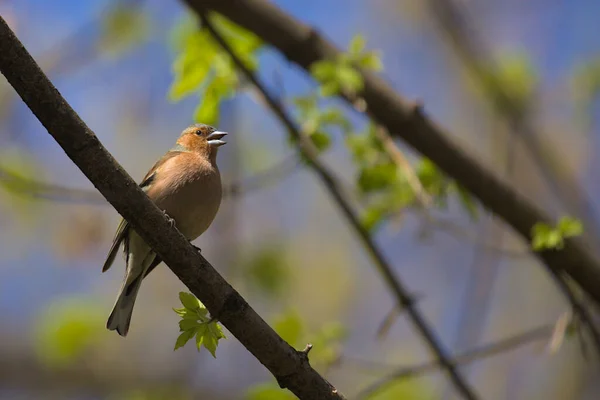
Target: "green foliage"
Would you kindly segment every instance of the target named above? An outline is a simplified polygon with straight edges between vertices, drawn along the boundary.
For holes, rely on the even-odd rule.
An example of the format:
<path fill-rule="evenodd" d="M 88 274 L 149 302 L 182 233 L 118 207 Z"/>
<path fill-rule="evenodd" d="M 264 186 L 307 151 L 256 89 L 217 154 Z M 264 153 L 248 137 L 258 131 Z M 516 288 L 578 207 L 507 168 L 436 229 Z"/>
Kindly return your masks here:
<path fill-rule="evenodd" d="M 60 301 L 50 305 L 49 309 L 42 315 L 35 332 L 37 353 L 43 361 L 53 366 L 63 366 L 75 361 L 91 347 L 101 341 L 101 331 L 97 328 L 102 325 L 105 317 L 103 309 L 98 306 L 98 302 L 91 299 L 74 298 Z"/>
<path fill-rule="evenodd" d="M 219 340 L 225 337 L 219 324 L 215 321 L 210 321 L 206 307 L 191 293 L 179 292 L 179 299 L 184 307 L 173 310 L 182 318 L 179 322 L 180 334 L 176 341 L 175 350 L 185 345 L 191 338 L 196 337 L 196 345 L 199 352 L 203 345 L 216 359 L 216 350 Z"/>
<path fill-rule="evenodd" d="M 487 75 L 484 77 L 487 81 L 487 86 L 488 90 L 502 90 L 510 98 L 511 104 L 517 111 L 523 111 L 530 103 L 537 82 L 537 78 L 534 67 L 530 59 L 526 53 L 518 52 L 504 54 L 498 58 L 495 69 L 487 71 Z M 498 97 L 498 93 L 491 92 L 490 95 L 494 97 Z"/>
<path fill-rule="evenodd" d="M 356 184 L 358 191 L 367 199 L 367 205 L 361 217 L 361 221 L 366 230 L 372 231 L 378 227 L 387 217 L 396 213 L 404 208 L 417 205 L 417 199 L 413 189 L 409 183 L 404 171 L 392 160 L 375 133 L 376 126 L 370 125 L 364 133 L 349 133 L 346 137 L 346 144 L 352 156 L 357 168 Z M 435 205 L 441 208 L 446 208 L 450 196 L 454 195 L 471 217 L 475 218 L 477 209 L 475 202 L 469 193 L 442 173 L 432 161 L 422 158 L 415 168 L 415 173 L 426 193 L 433 198 Z"/>
<path fill-rule="evenodd" d="M 380 56 L 377 52 L 373 51 L 365 52 L 366 40 L 362 35 L 357 35 L 351 40 L 347 53 L 339 54 L 335 59 L 329 60 L 321 60 L 313 63 L 310 68 L 311 73 L 316 80 L 320 83 L 320 94 L 326 97 L 335 95 L 339 93 L 355 94 L 359 92 L 363 89 L 364 83 L 360 73 L 355 67 L 360 67 L 367 70 L 380 71 L 383 67 Z"/>
<path fill-rule="evenodd" d="M 561 250 L 564 246 L 564 241 L 566 238 L 578 236 L 583 233 L 583 226 L 580 220 L 567 216 L 563 216 L 558 222 L 557 226 L 553 227 L 545 223 L 537 223 L 533 226 L 531 231 L 532 241 L 532 248 L 536 251 L 541 251 L 554 249 Z"/>
<path fill-rule="evenodd" d="M 325 151 L 330 147 L 332 142 L 331 138 L 333 129 L 340 129 L 344 132 L 351 130 L 351 125 L 344 114 L 339 108 L 331 107 L 323 109 L 319 106 L 319 98 L 313 94 L 297 97 L 292 100 L 297 108 L 299 120 L 302 121 L 302 132 L 311 139 L 312 142 L 319 151 Z"/>
<path fill-rule="evenodd" d="M 280 246 L 270 246 L 258 250 L 247 258 L 247 264 L 242 267 L 248 281 L 262 292 L 270 296 L 275 297 L 282 295 L 290 280 L 289 267 L 286 261 L 285 256 Z"/>
<path fill-rule="evenodd" d="M 150 23 L 148 15 L 139 7 L 127 6 L 117 2 L 108 12 L 102 22 L 102 33 L 99 45 L 101 49 L 113 56 L 118 56 L 137 44 L 141 43 L 147 38 L 149 31 Z"/>
<path fill-rule="evenodd" d="M 173 101 L 177 101 L 192 94 L 199 94 L 202 99 L 195 111 L 194 119 L 198 122 L 216 125 L 219 119 L 219 107 L 221 102 L 226 99 L 232 97 L 240 83 L 234 63 L 231 59 L 212 38 L 211 34 L 205 30 L 197 28 L 197 22 L 193 19 L 181 23 L 176 29 L 174 35 L 174 45 L 178 54 L 173 64 L 174 79 L 169 92 L 169 98 Z M 246 66 L 253 70 L 257 68 L 256 52 L 261 46 L 261 42 L 255 35 L 224 18 L 218 15 L 211 15 L 211 21 L 239 57 L 244 61 Z"/>

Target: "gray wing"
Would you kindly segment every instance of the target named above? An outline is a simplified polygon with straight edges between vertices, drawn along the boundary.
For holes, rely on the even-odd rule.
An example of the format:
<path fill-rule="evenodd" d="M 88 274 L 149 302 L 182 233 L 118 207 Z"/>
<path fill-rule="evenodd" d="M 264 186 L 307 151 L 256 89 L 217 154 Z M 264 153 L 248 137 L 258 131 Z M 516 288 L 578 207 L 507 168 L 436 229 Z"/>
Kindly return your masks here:
<path fill-rule="evenodd" d="M 118 227 L 106 260 L 101 271 L 104 272 L 110 268 L 114 261 L 121 244 L 126 238 L 128 234 L 129 227 L 129 223 L 124 219 L 122 219 Z"/>

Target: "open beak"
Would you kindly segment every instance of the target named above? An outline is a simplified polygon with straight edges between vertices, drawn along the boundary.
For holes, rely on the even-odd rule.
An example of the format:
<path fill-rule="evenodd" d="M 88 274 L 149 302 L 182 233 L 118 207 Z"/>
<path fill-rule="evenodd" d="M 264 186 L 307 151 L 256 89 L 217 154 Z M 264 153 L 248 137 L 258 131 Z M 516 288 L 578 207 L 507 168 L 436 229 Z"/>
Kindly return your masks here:
<path fill-rule="evenodd" d="M 207 136 L 208 144 L 211 146 L 218 147 L 223 145 L 227 143 L 221 139 L 225 137 L 228 133 L 226 132 L 216 131 Z"/>

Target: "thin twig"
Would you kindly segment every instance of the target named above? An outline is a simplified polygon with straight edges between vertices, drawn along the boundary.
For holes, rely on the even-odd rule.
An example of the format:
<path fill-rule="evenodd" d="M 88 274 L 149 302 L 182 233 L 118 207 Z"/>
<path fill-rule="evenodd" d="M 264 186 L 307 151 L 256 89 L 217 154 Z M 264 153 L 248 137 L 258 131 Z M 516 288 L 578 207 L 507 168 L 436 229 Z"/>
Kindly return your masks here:
<path fill-rule="evenodd" d="M 280 103 L 275 99 L 252 71 L 245 64 L 216 30 L 205 13 L 200 12 L 201 23 L 210 33 L 214 39 L 229 55 L 237 67 L 256 87 L 261 93 L 269 107 L 287 129 L 290 136 L 298 142 L 299 151 L 308 160 L 308 164 L 319 177 L 330 194 L 334 199 L 348 221 L 357 234 L 372 257 L 379 271 L 396 297 L 398 302 L 407 309 L 407 313 L 431 350 L 447 372 L 459 392 L 467 399 L 478 399 L 474 391 L 457 370 L 433 330 L 413 304 L 413 300 L 401 281 L 394 274 L 391 266 L 366 230 L 362 226 L 349 201 L 344 197 L 333 175 L 324 164 L 319 161 L 317 152 L 312 143 L 302 134 L 300 129 Z"/>
<path fill-rule="evenodd" d="M 523 141 L 540 171 L 556 197 L 567 206 L 573 206 L 572 195 L 578 192 L 583 207 L 588 215 L 588 223 L 595 227 L 598 223 L 598 219 L 588 195 L 571 179 L 562 175 L 551 160 L 559 159 L 547 147 L 541 152 L 539 137 L 527 112 L 517 106 L 510 93 L 506 91 L 502 83 L 486 72 L 493 64 L 482 39 L 469 21 L 466 13 L 452 0 L 429 0 L 432 6 L 433 14 L 439 24 L 453 42 L 457 53 L 466 66 L 488 93 L 486 97 L 496 114 L 505 120 L 511 130 L 514 139 Z M 560 273 L 551 268 L 547 269 L 563 294 L 571 304 L 573 311 L 577 312 L 588 329 L 600 355 L 600 332 L 594 323 L 585 307 L 564 280 Z M 555 182 L 555 178 L 559 178 L 559 182 Z"/>
<path fill-rule="evenodd" d="M 431 198 L 423 187 L 419 178 L 407 159 L 391 137 L 385 128 L 381 126 L 376 126 L 375 131 L 376 137 L 380 140 L 384 147 L 384 149 L 390 158 L 400 169 L 404 174 L 408 183 L 415 194 L 417 200 L 426 213 L 432 202 Z"/>
<path fill-rule="evenodd" d="M 555 329 L 555 324 L 539 327 L 518 335 L 507 338 L 469 350 L 455 357 L 454 361 L 455 365 L 459 366 L 468 364 L 472 362 L 510 351 L 538 340 L 546 340 L 550 339 Z M 359 392 L 354 398 L 359 399 L 366 399 L 380 392 L 390 385 L 401 379 L 412 377 L 427 373 L 441 368 L 439 362 L 433 361 L 406 367 L 398 368 L 392 373 L 378 380 Z M 381 363 L 367 362 L 368 368 L 379 367 L 384 367 Z M 345 357 L 341 359 L 344 361 Z"/>

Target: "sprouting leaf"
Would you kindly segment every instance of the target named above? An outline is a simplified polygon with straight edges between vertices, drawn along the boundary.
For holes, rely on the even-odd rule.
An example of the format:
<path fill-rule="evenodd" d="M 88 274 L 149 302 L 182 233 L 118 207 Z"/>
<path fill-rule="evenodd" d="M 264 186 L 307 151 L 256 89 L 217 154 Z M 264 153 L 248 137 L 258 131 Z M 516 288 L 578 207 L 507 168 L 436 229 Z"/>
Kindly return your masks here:
<path fill-rule="evenodd" d="M 187 20 L 178 28 L 174 46 L 178 53 L 173 65 L 174 79 L 169 92 L 169 97 L 173 102 L 194 93 L 199 95 L 200 101 L 194 113 L 195 121 L 214 125 L 218 124 L 219 117 L 219 108 L 222 101 L 233 96 L 240 83 L 235 66 L 229 55 L 223 51 L 208 32 L 197 27 L 190 27 Z M 236 53 L 250 69 L 255 69 L 258 65 L 256 54 L 262 43 L 255 35 L 218 15 L 211 15 L 212 22 Z"/>
<path fill-rule="evenodd" d="M 358 185 L 360 190 L 365 193 L 371 192 L 383 189 L 393 184 L 397 178 L 397 168 L 395 164 L 391 163 L 387 163 L 383 164 L 378 164 L 371 166 L 365 166 L 360 171 L 358 179 Z"/>
<path fill-rule="evenodd" d="M 364 228 L 368 231 L 372 232 L 383 220 L 386 214 L 384 209 L 382 208 L 380 204 L 372 204 L 364 210 L 361 216 L 361 223 Z"/>
<path fill-rule="evenodd" d="M 557 228 L 562 234 L 564 238 L 578 236 L 583 233 L 583 226 L 580 220 L 571 217 L 565 216 L 559 219 Z"/>
<path fill-rule="evenodd" d="M 564 216 L 559 221 L 556 227 L 554 227 L 542 222 L 536 223 L 531 230 L 531 240 L 532 248 L 536 251 L 555 249 L 561 250 L 564 246 L 564 240 L 569 237 L 577 236 L 583 234 L 583 227 L 580 221 L 568 216 Z"/>
<path fill-rule="evenodd" d="M 310 71 L 314 78 L 319 81 L 324 82 L 332 80 L 335 78 L 336 74 L 337 65 L 333 61 L 327 60 L 321 60 L 313 63 L 310 67 Z"/>
<path fill-rule="evenodd" d="M 219 340 L 225 337 L 219 325 L 216 321 L 210 321 L 207 316 L 208 312 L 206 308 L 192 293 L 180 292 L 179 297 L 181 302 L 184 306 L 184 308 L 173 310 L 182 318 L 179 322 L 179 328 L 182 332 L 176 340 L 175 350 L 185 345 L 192 337 L 196 336 L 196 345 L 199 352 L 203 344 L 214 357 Z"/>
<path fill-rule="evenodd" d="M 378 72 L 383 70 L 383 63 L 380 56 L 378 52 L 373 51 L 365 54 L 359 57 L 357 62 L 362 68 Z"/>
<path fill-rule="evenodd" d="M 194 336 L 195 332 L 193 329 L 191 330 L 185 331 L 179 335 L 176 341 L 175 347 L 174 350 L 178 350 L 177 349 L 182 347 Z"/>
<path fill-rule="evenodd" d="M 199 301 L 193 294 L 185 292 L 180 292 L 179 294 L 179 298 L 182 304 L 185 307 L 191 310 L 195 310 L 199 308 L 201 303 Z"/>
<path fill-rule="evenodd" d="M 337 79 L 338 85 L 342 87 L 346 91 L 353 93 L 359 92 L 363 87 L 363 79 L 361 74 L 353 67 L 349 65 L 338 66 L 337 73 Z"/>
<path fill-rule="evenodd" d="M 331 139 L 329 135 L 322 131 L 318 131 L 313 133 L 309 136 L 312 142 L 319 151 L 323 151 L 329 148 L 331 144 Z"/>
<path fill-rule="evenodd" d="M 364 51 L 366 44 L 366 40 L 363 35 L 357 34 L 352 39 L 349 45 L 348 52 L 352 55 L 358 55 Z"/>

